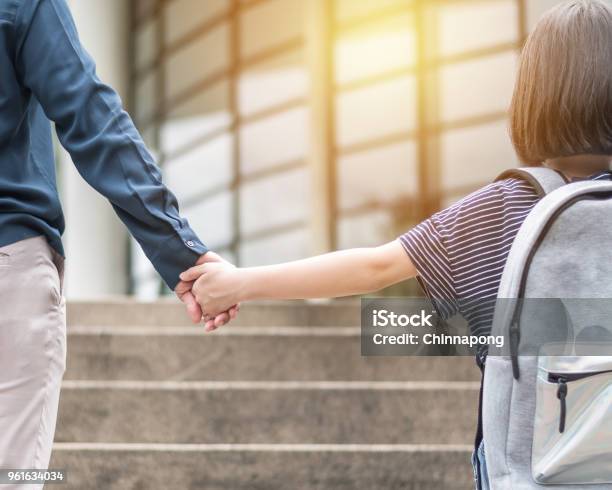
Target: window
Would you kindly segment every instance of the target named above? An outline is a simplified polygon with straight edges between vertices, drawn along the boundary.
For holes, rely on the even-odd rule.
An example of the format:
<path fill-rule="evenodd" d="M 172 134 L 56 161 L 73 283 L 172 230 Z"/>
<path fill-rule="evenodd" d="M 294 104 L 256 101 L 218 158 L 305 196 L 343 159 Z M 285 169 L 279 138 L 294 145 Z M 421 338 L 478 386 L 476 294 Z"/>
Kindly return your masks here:
<path fill-rule="evenodd" d="M 207 244 L 244 265 L 271 262 L 310 254 L 309 233 L 313 195 L 319 191 L 312 183 L 308 157 L 313 145 L 309 93 L 313 66 L 307 61 L 309 4 L 301 0 L 133 0 L 133 77 L 134 111 L 138 123 L 158 154 L 167 182 L 178 197 L 185 215 Z M 311 0 L 324 3 L 328 19 L 314 19 L 328 25 L 327 54 L 332 71 L 326 87 L 332 130 L 329 173 L 333 247 L 379 244 L 405 230 L 405 206 L 413 206 L 411 223 L 492 179 L 499 171 L 516 163 L 505 129 L 505 113 L 511 94 L 518 51 L 539 0 Z"/>

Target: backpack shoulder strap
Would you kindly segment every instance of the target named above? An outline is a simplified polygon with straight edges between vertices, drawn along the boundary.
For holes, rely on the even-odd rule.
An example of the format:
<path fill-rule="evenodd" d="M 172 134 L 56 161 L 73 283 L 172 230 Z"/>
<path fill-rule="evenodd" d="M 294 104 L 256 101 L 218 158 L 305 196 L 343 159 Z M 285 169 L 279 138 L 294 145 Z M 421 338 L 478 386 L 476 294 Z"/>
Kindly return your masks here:
<path fill-rule="evenodd" d="M 520 167 L 522 168 L 510 169 L 504 172 L 494 180 L 498 181 L 510 178 L 519 178 L 526 181 L 532 185 L 541 198 L 569 182 L 561 172 L 545 167 Z"/>

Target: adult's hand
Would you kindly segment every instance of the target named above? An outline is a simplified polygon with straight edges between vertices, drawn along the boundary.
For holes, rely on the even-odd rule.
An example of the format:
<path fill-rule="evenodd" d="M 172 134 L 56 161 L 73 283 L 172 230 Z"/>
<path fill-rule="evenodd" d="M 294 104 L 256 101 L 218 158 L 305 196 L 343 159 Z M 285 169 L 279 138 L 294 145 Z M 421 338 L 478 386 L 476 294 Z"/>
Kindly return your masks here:
<path fill-rule="evenodd" d="M 227 262 L 215 262 L 195 266 L 179 275 L 183 281 L 195 281 L 192 289 L 192 293 L 205 315 L 208 314 L 212 317 L 232 308 L 243 299 L 245 269 L 239 269 Z"/>
<path fill-rule="evenodd" d="M 239 309 L 239 305 L 234 305 L 227 310 L 216 315 L 214 317 L 204 316 L 201 308 L 191 290 L 196 279 L 188 281 L 180 281 L 175 288 L 175 292 L 180 301 L 185 305 L 188 314 L 192 322 L 196 324 L 203 320 L 206 331 L 211 331 L 224 325 L 237 316 Z M 200 257 L 196 263 L 197 266 L 212 262 L 227 262 L 215 252 L 210 251 Z"/>

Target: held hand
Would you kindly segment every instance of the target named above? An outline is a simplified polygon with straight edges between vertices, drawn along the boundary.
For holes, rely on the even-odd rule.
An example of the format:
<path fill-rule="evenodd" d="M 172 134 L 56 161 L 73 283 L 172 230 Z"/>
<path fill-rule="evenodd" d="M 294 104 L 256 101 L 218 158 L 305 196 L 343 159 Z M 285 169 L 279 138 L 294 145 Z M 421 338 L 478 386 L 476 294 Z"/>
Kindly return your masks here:
<path fill-rule="evenodd" d="M 226 262 L 209 262 L 194 267 L 181 274 L 181 279 L 186 282 L 194 281 L 192 292 L 203 311 L 205 315 L 215 316 L 239 303 L 244 285 L 244 276 L 243 271 Z"/>
<path fill-rule="evenodd" d="M 196 324 L 200 322 L 202 318 L 202 311 L 200 307 L 192 293 L 193 282 L 180 281 L 175 288 L 175 293 L 181 302 L 185 305 L 188 315 L 193 323 Z"/>
<path fill-rule="evenodd" d="M 181 280 L 175 288 L 175 292 L 180 301 L 186 305 L 187 312 L 193 323 L 199 323 L 204 317 L 205 327 L 206 331 L 214 330 L 224 325 L 235 318 L 239 310 L 239 305 L 235 304 L 228 309 L 214 316 L 208 315 L 204 316 L 201 308 L 193 294 L 192 290 L 196 277 L 192 280 Z M 220 256 L 213 252 L 209 251 L 196 262 L 197 266 L 189 270 L 191 270 L 206 263 L 217 262 L 226 262 Z"/>

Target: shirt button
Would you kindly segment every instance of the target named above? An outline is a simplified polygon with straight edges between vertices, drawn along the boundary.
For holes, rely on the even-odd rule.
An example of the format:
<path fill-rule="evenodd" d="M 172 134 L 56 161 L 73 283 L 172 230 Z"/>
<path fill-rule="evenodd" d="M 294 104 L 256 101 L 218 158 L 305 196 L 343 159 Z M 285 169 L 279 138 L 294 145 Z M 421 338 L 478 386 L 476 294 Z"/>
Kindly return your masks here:
<path fill-rule="evenodd" d="M 195 242 L 191 240 L 188 240 L 184 243 L 189 247 L 195 247 Z"/>

